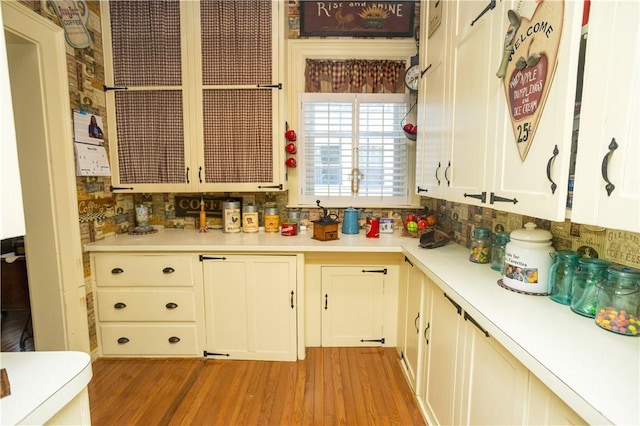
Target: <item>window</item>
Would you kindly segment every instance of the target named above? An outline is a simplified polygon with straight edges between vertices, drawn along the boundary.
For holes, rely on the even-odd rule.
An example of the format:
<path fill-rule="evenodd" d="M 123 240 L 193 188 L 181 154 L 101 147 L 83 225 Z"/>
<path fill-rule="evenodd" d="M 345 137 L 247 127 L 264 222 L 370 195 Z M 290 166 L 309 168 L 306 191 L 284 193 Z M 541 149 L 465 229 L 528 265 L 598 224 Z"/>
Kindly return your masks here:
<path fill-rule="evenodd" d="M 301 204 L 314 205 L 317 199 L 321 199 L 324 204 L 362 206 L 375 204 L 394 205 L 411 205 L 410 180 L 413 155 L 400 124 L 408 109 L 408 94 L 353 94 L 303 93 L 301 97 L 301 115 L 299 137 L 300 160 L 299 171 Z"/>

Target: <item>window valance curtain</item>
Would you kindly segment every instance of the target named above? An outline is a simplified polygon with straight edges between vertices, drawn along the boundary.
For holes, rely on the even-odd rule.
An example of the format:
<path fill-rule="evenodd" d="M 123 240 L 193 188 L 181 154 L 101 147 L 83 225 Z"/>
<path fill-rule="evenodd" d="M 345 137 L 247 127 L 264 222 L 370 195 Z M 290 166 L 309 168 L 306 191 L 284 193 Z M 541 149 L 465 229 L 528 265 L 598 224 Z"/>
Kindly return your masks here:
<path fill-rule="evenodd" d="M 406 61 L 374 60 L 325 60 L 307 59 L 305 71 L 305 92 L 344 93 L 404 93 L 404 85 L 403 78 L 406 66 Z"/>

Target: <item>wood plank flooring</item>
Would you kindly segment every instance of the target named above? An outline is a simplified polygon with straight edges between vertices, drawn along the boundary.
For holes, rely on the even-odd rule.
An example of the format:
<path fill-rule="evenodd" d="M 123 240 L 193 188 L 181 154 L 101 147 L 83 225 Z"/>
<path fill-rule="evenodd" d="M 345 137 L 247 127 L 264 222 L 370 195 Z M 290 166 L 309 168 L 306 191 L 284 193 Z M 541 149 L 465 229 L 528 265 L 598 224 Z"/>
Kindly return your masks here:
<path fill-rule="evenodd" d="M 414 396 L 401 370 L 396 348 L 307 348 L 307 359 L 295 362 L 276 362 L 187 359 L 98 359 L 93 364 L 93 378 L 89 386 L 92 425 L 425 425 Z"/>
<path fill-rule="evenodd" d="M 30 311 L 27 310 L 23 311 L 6 311 L 2 313 L 0 335 L 1 333 L 1 352 L 34 351 L 34 340 L 32 336 L 32 328 L 30 316 Z M 26 337 L 24 341 L 24 349 L 19 346 L 26 326 L 27 329 Z"/>

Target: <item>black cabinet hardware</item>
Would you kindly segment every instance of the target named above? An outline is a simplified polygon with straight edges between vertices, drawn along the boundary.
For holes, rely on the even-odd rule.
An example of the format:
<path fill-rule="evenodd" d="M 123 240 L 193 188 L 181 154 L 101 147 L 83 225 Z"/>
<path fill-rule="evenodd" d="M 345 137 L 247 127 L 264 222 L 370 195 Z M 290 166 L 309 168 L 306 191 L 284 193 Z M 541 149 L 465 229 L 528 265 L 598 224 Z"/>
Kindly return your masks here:
<path fill-rule="evenodd" d="M 456 309 L 458 314 L 460 315 L 462 312 L 462 310 L 461 306 L 452 299 L 445 293 L 444 292 L 444 296 Z"/>
<path fill-rule="evenodd" d="M 608 177 L 608 163 L 610 158 L 613 153 L 618 147 L 618 145 L 614 137 L 612 139 L 608 147 L 609 151 L 604 157 L 602 161 L 601 171 L 602 173 L 602 177 L 607 184 L 605 187 L 609 197 L 615 188 L 615 184 L 611 183 Z"/>
<path fill-rule="evenodd" d="M 204 351 L 204 357 L 211 356 L 223 356 L 230 357 L 230 354 L 226 353 L 219 353 Z"/>
<path fill-rule="evenodd" d="M 424 188 L 422 188 L 419 186 L 417 186 L 417 193 L 424 192 L 428 192 L 428 189 Z"/>
<path fill-rule="evenodd" d="M 362 270 L 362 273 L 381 273 L 386 275 L 387 273 L 387 268 L 385 268 L 381 270 Z"/>
<path fill-rule="evenodd" d="M 129 342 L 130 340 L 128 338 L 124 337 L 120 337 L 120 339 L 119 337 L 117 341 L 118 343 L 119 344 L 125 344 Z"/>
<path fill-rule="evenodd" d="M 117 268 L 113 268 L 111 271 L 112 274 L 119 274 L 124 273 L 124 270 L 122 268 L 116 267 Z"/>
<path fill-rule="evenodd" d="M 325 294 L 325 304 L 324 309 L 327 310 L 328 308 L 328 294 Z"/>
<path fill-rule="evenodd" d="M 168 341 L 169 343 L 174 344 L 180 342 L 180 338 L 175 336 L 173 336 L 168 339 Z"/>
<path fill-rule="evenodd" d="M 484 14 L 493 9 L 496 7 L 496 0 L 491 0 L 490 2 L 480 13 L 471 23 L 471 26 L 473 26 Z"/>
<path fill-rule="evenodd" d="M 118 90 L 128 90 L 128 87 L 115 87 L 103 85 L 103 90 L 104 92 Z"/>
<path fill-rule="evenodd" d="M 175 269 L 171 267 L 166 267 L 161 271 L 165 274 L 170 274 L 176 271 L 175 270 Z"/>
<path fill-rule="evenodd" d="M 418 321 L 420 316 L 420 312 L 419 311 L 415 319 L 414 320 L 414 327 L 416 328 L 416 332 L 418 335 L 419 331 L 419 328 L 417 324 Z"/>
<path fill-rule="evenodd" d="M 430 323 L 428 323 L 423 333 L 423 336 L 427 345 L 429 344 L 429 339 L 427 337 L 427 332 L 430 328 Z"/>
<path fill-rule="evenodd" d="M 481 203 L 486 203 L 486 191 L 484 191 L 480 194 L 470 194 L 464 193 L 464 197 L 467 198 L 473 198 L 477 199 L 481 201 Z"/>
<path fill-rule="evenodd" d="M 173 302 L 170 302 L 165 305 L 166 309 L 176 309 L 178 306 L 178 304 Z"/>
<path fill-rule="evenodd" d="M 447 186 L 450 186 L 450 182 L 451 183 L 448 176 L 448 171 L 450 170 L 451 166 L 451 162 L 449 161 L 444 173 L 445 180 L 447 181 Z"/>
<path fill-rule="evenodd" d="M 259 185 L 258 188 L 261 189 L 277 189 L 281 190 L 283 189 L 283 185 L 282 184 L 278 184 L 276 185 Z"/>
<path fill-rule="evenodd" d="M 190 183 L 190 179 L 189 175 L 190 169 L 189 167 L 186 167 L 186 171 L 185 175 L 186 179 L 186 183 Z"/>
<path fill-rule="evenodd" d="M 435 178 L 437 182 L 438 186 L 440 186 L 441 182 L 438 176 L 440 168 L 441 168 L 441 162 L 439 162 L 435 172 Z"/>
<path fill-rule="evenodd" d="M 209 260 L 226 260 L 226 257 L 215 257 L 203 255 L 200 255 L 199 258 L 200 261 Z"/>
<path fill-rule="evenodd" d="M 199 167 L 198 176 L 199 180 L 199 184 L 200 183 L 204 182 L 202 180 L 202 167 Z"/>
<path fill-rule="evenodd" d="M 404 261 L 408 263 L 413 267 L 414 265 L 405 255 L 404 260 Z"/>
<path fill-rule="evenodd" d="M 383 344 L 385 343 L 385 338 L 380 338 L 382 339 L 361 339 L 360 342 L 377 342 Z"/>
<path fill-rule="evenodd" d="M 121 302 L 118 302 L 114 304 L 114 308 L 117 309 L 122 309 L 126 308 L 127 305 L 126 304 Z"/>
<path fill-rule="evenodd" d="M 294 309 L 295 305 L 294 307 L 294 292 L 292 289 L 291 294 L 290 305 L 291 309 Z"/>
<path fill-rule="evenodd" d="M 422 77 L 432 66 L 432 64 L 429 64 L 425 69 L 421 71 L 420 77 L 422 78 Z"/>
<path fill-rule="evenodd" d="M 276 83 L 278 84 L 262 85 L 258 85 L 255 87 L 260 88 L 276 88 L 281 90 L 282 88 L 282 83 Z"/>
<path fill-rule="evenodd" d="M 514 205 L 518 203 L 518 200 L 515 198 L 512 199 L 499 196 L 495 195 L 495 193 L 491 192 L 490 197 L 490 204 L 494 204 L 496 202 L 512 202 Z"/>
<path fill-rule="evenodd" d="M 110 191 L 112 192 L 120 190 L 134 190 L 134 188 L 132 187 L 118 187 L 110 186 Z"/>
<path fill-rule="evenodd" d="M 547 179 L 551 182 L 551 188 L 552 194 L 554 194 L 557 187 L 557 185 L 553 180 L 551 176 L 551 168 L 552 164 L 559 153 L 558 147 L 556 144 L 552 152 L 553 154 L 548 161 L 546 168 Z"/>
<path fill-rule="evenodd" d="M 469 321 L 481 331 L 486 337 L 490 337 L 488 332 L 471 316 L 465 311 L 464 313 L 464 317 L 465 321 Z"/>

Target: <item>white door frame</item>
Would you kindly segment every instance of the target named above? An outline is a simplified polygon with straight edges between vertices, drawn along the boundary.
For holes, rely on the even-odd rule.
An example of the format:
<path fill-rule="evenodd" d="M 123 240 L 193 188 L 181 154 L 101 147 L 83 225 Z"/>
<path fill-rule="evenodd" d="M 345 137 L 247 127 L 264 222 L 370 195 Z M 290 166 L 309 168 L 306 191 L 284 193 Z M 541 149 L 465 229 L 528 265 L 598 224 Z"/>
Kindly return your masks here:
<path fill-rule="evenodd" d="M 35 350 L 71 350 L 90 352 L 86 307 L 86 300 L 78 210 L 73 145 L 73 138 L 66 58 L 66 43 L 62 29 L 14 0 L 8 1 L 2 0 L 1 4 L 9 67 L 26 227 L 25 243 L 35 346 Z"/>

